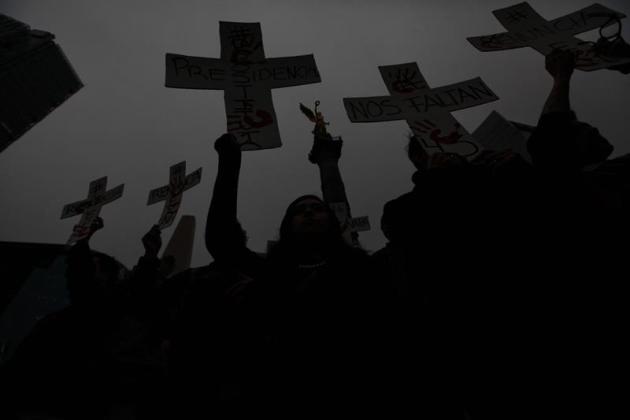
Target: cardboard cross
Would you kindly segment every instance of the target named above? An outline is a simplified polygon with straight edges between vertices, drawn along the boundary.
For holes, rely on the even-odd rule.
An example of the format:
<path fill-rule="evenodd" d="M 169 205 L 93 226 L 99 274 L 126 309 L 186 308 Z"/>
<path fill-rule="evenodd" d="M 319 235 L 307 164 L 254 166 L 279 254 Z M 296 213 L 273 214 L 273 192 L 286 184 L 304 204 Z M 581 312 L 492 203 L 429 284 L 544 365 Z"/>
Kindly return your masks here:
<path fill-rule="evenodd" d="M 148 199 L 147 205 L 151 205 L 161 201 L 166 201 L 160 218 L 157 224 L 162 229 L 169 227 L 174 221 L 182 201 L 184 191 L 188 190 L 201 182 L 201 177 L 202 167 L 186 176 L 186 162 L 184 161 L 170 167 L 169 184 L 150 191 Z"/>
<path fill-rule="evenodd" d="M 499 98 L 490 90 L 480 78 L 471 79 L 463 82 L 431 89 L 421 73 L 416 63 L 403 64 L 378 67 L 391 96 L 385 96 L 358 98 L 344 98 L 344 105 L 351 122 L 372 122 L 406 120 L 411 130 L 429 154 L 440 152 L 456 153 L 472 160 L 481 150 L 480 146 L 466 130 L 450 113 L 454 111 L 495 101 Z"/>
<path fill-rule="evenodd" d="M 235 135 L 241 145 L 242 150 L 254 150 L 281 147 L 281 142 L 271 95 L 271 89 L 322 82 L 312 55 L 278 58 L 266 58 L 263 49 L 261 28 L 259 23 L 220 22 L 221 58 L 207 58 L 170 54 L 166 54 L 166 87 L 223 90 L 227 117 L 227 131 Z"/>
<path fill-rule="evenodd" d="M 359 216 L 361 217 L 352 218 L 350 221 L 350 228 L 352 232 L 358 232 L 367 231 L 371 230 L 371 227 L 368 216 Z"/>
<path fill-rule="evenodd" d="M 355 218 L 351 217 L 348 204 L 341 202 L 339 203 L 329 203 L 329 206 L 333 211 L 341 226 L 342 232 L 357 232 L 368 231 L 371 229 L 368 216 L 363 216 Z"/>
<path fill-rule="evenodd" d="M 509 150 L 522 156 L 524 160 L 531 163 L 531 157 L 527 149 L 527 142 L 529 138 L 534 131 L 535 127 L 524 124 L 509 121 L 497 111 L 492 111 L 489 115 L 477 128 L 473 133 L 473 136 L 485 149 L 499 151 Z"/>
<path fill-rule="evenodd" d="M 78 201 L 65 205 L 62 210 L 61 219 L 82 215 L 78 224 L 74 227 L 73 232 L 67 242 L 70 245 L 77 241 L 86 237 L 93 222 L 98 217 L 103 206 L 112 202 L 123 196 L 124 184 L 121 184 L 114 188 L 108 191 L 106 190 L 107 184 L 107 177 L 103 177 L 90 182 L 88 196 L 86 199 Z"/>
<path fill-rule="evenodd" d="M 587 71 L 596 70 L 630 62 L 630 58 L 611 57 L 599 54 L 592 48 L 593 43 L 577 39 L 574 35 L 612 24 L 614 20 L 623 18 L 625 15 L 598 4 L 594 4 L 568 15 L 549 21 L 540 16 L 526 1 L 513 6 L 493 11 L 494 15 L 508 31 L 491 35 L 467 38 L 471 44 L 481 51 L 494 51 L 526 47 L 531 47 L 546 56 L 555 49 L 575 51 L 577 56 L 576 68 Z"/>

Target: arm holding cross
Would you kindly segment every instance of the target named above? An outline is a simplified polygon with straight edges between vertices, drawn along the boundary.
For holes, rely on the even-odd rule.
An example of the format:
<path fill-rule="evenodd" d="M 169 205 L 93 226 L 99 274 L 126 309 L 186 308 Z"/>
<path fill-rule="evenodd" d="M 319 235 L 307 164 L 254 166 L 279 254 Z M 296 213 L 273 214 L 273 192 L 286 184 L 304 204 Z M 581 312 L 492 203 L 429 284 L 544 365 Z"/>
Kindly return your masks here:
<path fill-rule="evenodd" d="M 130 276 L 126 292 L 128 301 L 136 316 L 140 316 L 142 320 L 152 325 L 159 331 L 164 331 L 170 318 L 167 291 L 164 286 L 168 276 L 168 258 L 160 259 L 158 255 L 162 245 L 161 230 L 158 224 L 152 226 L 142 238 L 142 242 L 145 252 L 139 259 Z"/>
<path fill-rule="evenodd" d="M 561 173 L 575 173 L 587 165 L 602 162 L 612 153 L 613 147 L 605 138 L 600 135 L 598 130 L 585 123 L 577 121 L 576 115 L 571 109 L 569 94 L 571 77 L 575 68 L 575 55 L 569 51 L 555 51 L 546 58 L 545 67 L 554 80 L 554 84 L 545 104 L 538 124 L 528 143 L 528 150 L 536 167 Z"/>
<path fill-rule="evenodd" d="M 542 115 L 560 112 L 570 112 L 571 110 L 569 94 L 571 77 L 575 68 L 576 62 L 576 58 L 575 53 L 568 51 L 556 51 L 545 58 L 545 65 L 546 69 L 553 78 L 554 82 L 553 87 L 548 97 L 543 109 Z"/>
<path fill-rule="evenodd" d="M 321 186 L 324 200 L 329 203 L 346 202 L 346 195 L 345 188 L 338 164 L 341 155 L 341 151 L 343 143 L 341 139 L 334 140 L 330 134 L 316 126 L 314 132 L 314 139 L 313 146 L 308 156 L 310 162 L 319 166 L 320 172 Z"/>
<path fill-rule="evenodd" d="M 345 187 L 338 163 L 341 156 L 341 151 L 343 144 L 342 139 L 335 139 L 326 131 L 326 123 L 323 116 L 317 109 L 320 101 L 315 101 L 315 112 L 311 111 L 300 103 L 300 110 L 316 125 L 313 131 L 314 137 L 313 146 L 308 156 L 309 161 L 319 167 L 322 194 L 324 201 L 330 205 L 334 203 L 341 203 L 346 206 L 347 212 L 347 217 L 351 220 L 350 206 L 348 202 Z M 351 232 L 349 237 L 345 238 L 355 245 L 358 244 L 358 232 Z M 343 227 L 345 220 L 339 220 Z"/>
<path fill-rule="evenodd" d="M 241 150 L 236 138 L 230 134 L 225 134 L 215 141 L 215 148 L 219 157 L 218 172 L 208 213 L 205 234 L 205 246 L 216 261 L 233 261 L 238 254 L 246 250 L 246 236 L 237 219 L 237 207 L 238 185 L 241 162 Z"/>
<path fill-rule="evenodd" d="M 100 217 L 96 217 L 89 227 L 87 234 L 83 238 L 78 241 L 77 240 L 77 244 L 81 243 L 81 244 L 89 247 L 89 241 L 93 235 L 104 227 L 104 222 L 102 218 Z M 79 225 L 74 226 L 78 227 Z"/>
<path fill-rule="evenodd" d="M 160 281 L 160 271 L 161 261 L 158 254 L 162 246 L 161 231 L 158 225 L 153 225 L 149 231 L 142 237 L 142 241 L 145 251 L 144 255 L 139 258 L 138 262 L 133 271 L 132 285 L 131 286 L 136 296 L 141 296 L 146 291 L 156 286 Z"/>
<path fill-rule="evenodd" d="M 88 274 L 92 274 L 95 270 L 94 263 L 91 258 L 91 250 L 89 246 L 89 241 L 93 235 L 104 227 L 104 223 L 102 217 L 97 217 L 91 224 L 88 229 L 86 235 L 76 242 L 70 249 L 68 253 L 68 269 L 66 274 L 68 277 L 79 278 Z M 75 229 L 79 226 L 80 225 L 76 225 Z"/>

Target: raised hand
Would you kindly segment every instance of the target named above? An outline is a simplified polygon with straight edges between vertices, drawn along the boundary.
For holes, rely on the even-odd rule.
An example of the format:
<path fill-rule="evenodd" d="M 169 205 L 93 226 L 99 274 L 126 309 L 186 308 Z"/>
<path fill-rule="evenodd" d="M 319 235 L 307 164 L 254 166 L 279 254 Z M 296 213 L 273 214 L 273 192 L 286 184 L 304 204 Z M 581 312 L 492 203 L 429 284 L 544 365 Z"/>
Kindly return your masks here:
<path fill-rule="evenodd" d="M 96 232 L 104 227 L 104 222 L 101 217 L 97 217 L 86 230 L 86 234 L 81 240 L 87 243 Z M 75 231 L 80 231 L 84 229 L 79 225 L 75 225 L 74 228 Z"/>
<path fill-rule="evenodd" d="M 545 67 L 549 74 L 555 79 L 569 79 L 573 73 L 576 65 L 576 56 L 574 52 L 567 50 L 555 50 L 545 58 Z"/>
<path fill-rule="evenodd" d="M 158 253 L 162 246 L 161 231 L 158 225 L 153 225 L 151 229 L 142 237 L 142 241 L 145 251 L 145 256 L 155 258 L 157 258 Z"/>
<path fill-rule="evenodd" d="M 342 140 L 333 140 L 329 134 L 322 136 L 315 134 L 314 139 L 313 146 L 308 156 L 310 163 L 319 164 L 326 162 L 336 162 L 340 159 L 343 142 Z"/>
<path fill-rule="evenodd" d="M 215 141 L 214 147 L 218 154 L 222 157 L 233 157 L 241 155 L 241 151 L 240 146 L 237 141 L 234 135 L 227 133 L 224 134 Z"/>

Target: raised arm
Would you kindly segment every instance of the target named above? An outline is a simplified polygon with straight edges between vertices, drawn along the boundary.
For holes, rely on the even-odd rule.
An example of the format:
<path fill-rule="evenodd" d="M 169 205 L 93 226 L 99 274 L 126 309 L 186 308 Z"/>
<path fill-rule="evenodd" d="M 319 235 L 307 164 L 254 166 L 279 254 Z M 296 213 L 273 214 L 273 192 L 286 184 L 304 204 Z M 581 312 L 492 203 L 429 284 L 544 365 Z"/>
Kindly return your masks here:
<path fill-rule="evenodd" d="M 554 84 L 545 104 L 539 121 L 535 131 L 528 141 L 528 150 L 536 167 L 563 174 L 578 173 L 586 165 L 603 161 L 612 153 L 613 147 L 596 129 L 585 123 L 578 122 L 575 114 L 571 109 L 570 99 L 569 95 L 571 76 L 575 67 L 575 55 L 568 51 L 556 51 L 547 57 L 545 65 L 548 72 L 554 79 Z"/>
<path fill-rule="evenodd" d="M 144 255 L 139 258 L 138 262 L 133 271 L 131 288 L 135 295 L 142 296 L 143 292 L 156 287 L 163 280 L 160 271 L 161 261 L 158 256 L 158 254 L 162 246 L 161 232 L 158 225 L 153 225 L 149 231 L 142 237 L 142 243 L 145 250 Z"/>
<path fill-rule="evenodd" d="M 573 150 L 570 130 L 572 123 L 576 121 L 576 117 L 570 106 L 570 83 L 575 65 L 575 55 L 568 51 L 555 51 L 545 58 L 545 67 L 547 71 L 553 78 L 553 86 L 544 105 L 537 127 L 528 141 L 528 149 L 535 167 L 560 173 L 566 173 L 567 166 L 575 167 L 575 159 L 568 153 Z"/>
<path fill-rule="evenodd" d="M 338 217 L 346 216 L 346 220 L 339 220 L 342 226 L 344 236 L 348 242 L 354 245 L 358 245 L 358 234 L 351 231 L 348 222 L 352 219 L 351 212 L 339 166 L 339 160 L 341 156 L 341 151 L 343 143 L 341 139 L 335 139 L 323 129 L 317 126 L 314 132 L 314 141 L 312 149 L 309 154 L 309 161 L 319 167 L 322 194 L 325 202 L 336 207 L 332 210 L 338 212 Z M 339 209 L 340 206 L 345 208 Z"/>
<path fill-rule="evenodd" d="M 327 203 L 342 203 L 347 202 L 347 198 L 345 188 L 338 164 L 341 154 L 341 150 L 343 143 L 341 139 L 335 140 L 329 134 L 321 135 L 316 133 L 314 136 L 314 142 L 313 147 L 309 155 L 309 161 L 319 166 L 321 186 L 323 198 Z"/>
<path fill-rule="evenodd" d="M 553 78 L 554 84 L 543 108 L 542 116 L 552 113 L 567 113 L 571 112 L 570 99 L 570 82 L 576 63 L 576 57 L 574 53 L 569 51 L 557 51 L 546 57 L 545 66 L 547 71 Z"/>
<path fill-rule="evenodd" d="M 215 141 L 215 148 L 219 157 L 218 170 L 207 218 L 205 237 L 206 247 L 216 261 L 235 259 L 237 253 L 245 249 L 245 234 L 237 219 L 237 206 L 238 184 L 241 162 L 241 151 L 236 139 L 232 134 L 225 134 Z"/>
<path fill-rule="evenodd" d="M 319 166 L 322 193 L 324 201 L 332 208 L 340 222 L 344 239 L 350 244 L 358 246 L 358 233 L 351 230 L 351 223 L 352 217 L 349 202 L 347 198 L 344 184 L 338 164 L 341 154 L 342 143 L 341 139 L 335 139 L 328 133 L 326 128 L 327 124 L 322 113 L 318 111 L 319 101 L 315 101 L 315 107 L 314 111 L 300 103 L 300 110 L 315 126 L 313 131 L 314 137 L 313 147 L 309 154 L 309 161 Z"/>

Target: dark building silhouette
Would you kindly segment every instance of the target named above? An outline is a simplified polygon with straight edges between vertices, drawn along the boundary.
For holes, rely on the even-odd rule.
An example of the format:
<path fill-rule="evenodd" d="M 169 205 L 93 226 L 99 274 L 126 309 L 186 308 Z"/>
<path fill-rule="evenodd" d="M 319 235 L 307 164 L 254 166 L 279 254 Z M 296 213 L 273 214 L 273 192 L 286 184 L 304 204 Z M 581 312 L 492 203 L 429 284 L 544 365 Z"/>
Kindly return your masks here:
<path fill-rule="evenodd" d="M 54 35 L 48 32 L 32 29 L 27 25 L 0 13 L 0 152 L 2 151 L 82 87 L 81 81 L 61 49 L 54 41 Z"/>

